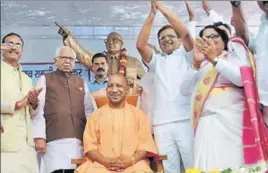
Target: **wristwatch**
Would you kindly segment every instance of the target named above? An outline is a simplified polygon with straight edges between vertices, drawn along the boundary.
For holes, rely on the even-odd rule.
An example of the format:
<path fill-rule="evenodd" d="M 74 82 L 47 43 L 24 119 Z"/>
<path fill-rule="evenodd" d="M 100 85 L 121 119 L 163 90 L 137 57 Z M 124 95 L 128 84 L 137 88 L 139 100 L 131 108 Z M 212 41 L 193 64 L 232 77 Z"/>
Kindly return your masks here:
<path fill-rule="evenodd" d="M 216 57 L 212 62 L 213 66 L 216 66 L 219 60 L 220 59 Z"/>
<path fill-rule="evenodd" d="M 237 8 L 238 7 L 240 6 L 241 2 L 242 1 L 230 1 L 232 6 Z"/>

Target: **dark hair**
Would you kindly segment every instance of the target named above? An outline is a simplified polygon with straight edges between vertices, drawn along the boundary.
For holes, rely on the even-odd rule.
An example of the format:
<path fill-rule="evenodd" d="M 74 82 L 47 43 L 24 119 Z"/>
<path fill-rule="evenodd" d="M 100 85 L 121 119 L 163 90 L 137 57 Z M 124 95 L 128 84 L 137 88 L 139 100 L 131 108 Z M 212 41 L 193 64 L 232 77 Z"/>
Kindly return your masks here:
<path fill-rule="evenodd" d="M 200 31 L 199 35 L 202 39 L 205 30 L 208 29 L 213 29 L 219 34 L 222 39 L 224 43 L 224 50 L 226 50 L 227 52 L 228 48 L 228 43 L 229 39 L 227 33 L 223 30 L 214 25 L 209 25 L 207 26 Z"/>
<path fill-rule="evenodd" d="M 217 27 L 222 26 L 228 29 L 231 34 L 232 34 L 232 32 L 231 28 L 228 24 L 221 22 L 217 22 L 213 24 Z"/>
<path fill-rule="evenodd" d="M 102 57 L 104 57 L 107 63 L 108 63 L 107 56 L 106 54 L 102 53 L 97 53 L 93 55 L 92 60 L 92 64 L 93 64 L 95 59 Z"/>
<path fill-rule="evenodd" d="M 19 34 L 12 32 L 10 33 L 9 33 L 2 38 L 2 43 L 5 43 L 5 39 L 10 36 L 16 36 L 21 40 L 22 44 L 23 47 L 24 43 L 24 42 L 22 38 Z"/>
<path fill-rule="evenodd" d="M 178 38 L 180 38 L 180 34 L 177 32 L 176 31 L 171 25 L 166 25 L 161 28 L 160 29 L 157 34 L 158 39 L 157 37 L 158 41 L 161 33 L 162 32 L 165 30 L 170 28 L 174 30 Z"/>

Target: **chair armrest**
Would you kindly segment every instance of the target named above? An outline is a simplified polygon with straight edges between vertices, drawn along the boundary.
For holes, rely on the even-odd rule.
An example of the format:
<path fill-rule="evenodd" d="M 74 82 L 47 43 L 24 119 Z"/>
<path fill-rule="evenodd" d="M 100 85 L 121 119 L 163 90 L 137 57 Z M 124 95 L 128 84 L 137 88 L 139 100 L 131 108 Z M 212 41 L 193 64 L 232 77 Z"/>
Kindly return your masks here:
<path fill-rule="evenodd" d="M 85 158 L 82 158 L 78 159 L 72 159 L 71 162 L 73 164 L 80 165 L 84 163 L 85 161 L 86 163 L 86 159 Z"/>
<path fill-rule="evenodd" d="M 167 155 L 158 155 L 150 157 L 152 158 L 156 161 L 160 161 L 167 160 Z"/>
<path fill-rule="evenodd" d="M 168 160 L 167 159 L 167 155 L 157 155 L 150 153 L 148 153 L 147 156 L 148 158 L 152 158 L 156 161 Z"/>

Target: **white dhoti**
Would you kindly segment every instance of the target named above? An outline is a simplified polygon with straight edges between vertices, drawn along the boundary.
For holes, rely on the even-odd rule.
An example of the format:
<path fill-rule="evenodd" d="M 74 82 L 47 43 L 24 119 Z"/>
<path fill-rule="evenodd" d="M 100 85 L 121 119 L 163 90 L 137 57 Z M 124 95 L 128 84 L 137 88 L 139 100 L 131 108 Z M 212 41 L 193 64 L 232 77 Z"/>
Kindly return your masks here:
<path fill-rule="evenodd" d="M 1 173 L 38 173 L 38 168 L 35 150 L 33 146 L 29 146 L 26 140 L 26 123 L 24 119 L 22 118 L 20 122 L 20 130 L 17 132 L 20 133 L 19 140 L 19 147 L 17 151 L 15 152 L 1 152 Z"/>

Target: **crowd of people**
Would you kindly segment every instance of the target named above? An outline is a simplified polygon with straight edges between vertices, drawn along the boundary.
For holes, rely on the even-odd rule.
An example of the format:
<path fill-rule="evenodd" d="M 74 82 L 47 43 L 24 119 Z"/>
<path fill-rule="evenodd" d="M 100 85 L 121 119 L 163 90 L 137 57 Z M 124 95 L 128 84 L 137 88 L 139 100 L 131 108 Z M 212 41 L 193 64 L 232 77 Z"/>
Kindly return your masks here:
<path fill-rule="evenodd" d="M 185 2 L 189 15 L 188 24 L 158 1 L 152 1 L 150 12 L 138 36 L 136 46 L 142 61 L 127 54 L 122 36 L 115 32 L 110 33 L 104 41 L 107 50 L 93 55 L 90 50 L 85 50 L 79 42 L 65 26 L 59 25 L 58 33 L 62 36 L 64 46 L 57 49 L 53 60 L 58 70 L 42 75 L 33 89 L 32 80 L 23 72 L 19 62 L 22 56 L 24 44 L 23 38 L 19 34 L 12 32 L 2 38 L 1 50 L 3 58 L 1 64 L 1 172 L 6 173 L 117 173 L 152 172 L 148 157 L 154 155 L 166 155 L 167 159 L 163 163 L 165 173 L 183 173 L 187 169 L 195 168 L 205 171 L 242 167 L 257 168 L 264 173 L 268 168 L 268 37 L 268 1 L 256 1 L 263 13 L 259 30 L 255 39 L 249 31 L 244 15 L 241 1 L 231 1 L 232 15 L 231 26 L 222 20 L 222 17 L 213 10 L 206 1 L 202 1 L 203 8 L 212 23 L 205 26 L 194 39 L 196 23 L 193 9 Z M 161 28 L 157 34 L 159 49 L 148 41 L 157 11 L 162 13 L 170 24 Z M 76 59 L 94 74 L 94 79 L 88 82 L 72 73 Z M 132 95 L 139 96 L 139 101 L 133 105 L 127 102 L 127 98 Z M 71 163 L 71 159 L 85 158 L 85 162 L 79 167 Z M 94 100 L 105 97 L 109 99 L 106 105 L 100 107 Z"/>

